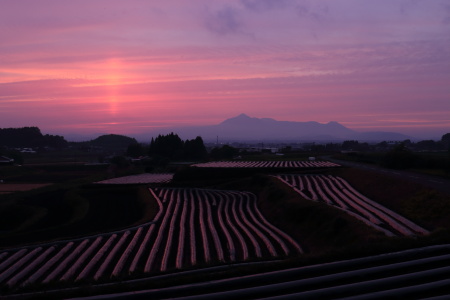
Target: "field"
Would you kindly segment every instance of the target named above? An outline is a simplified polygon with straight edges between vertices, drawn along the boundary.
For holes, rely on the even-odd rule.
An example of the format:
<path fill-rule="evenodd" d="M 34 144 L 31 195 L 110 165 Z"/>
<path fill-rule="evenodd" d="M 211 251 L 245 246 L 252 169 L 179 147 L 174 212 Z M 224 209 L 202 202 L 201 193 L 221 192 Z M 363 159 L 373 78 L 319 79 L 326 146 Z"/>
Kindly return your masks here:
<path fill-rule="evenodd" d="M 326 161 L 213 161 L 215 162 L 201 163 L 192 165 L 193 167 L 204 168 L 271 168 L 287 168 L 292 169 L 313 168 L 336 167 L 340 166 L 338 164 Z"/>
<path fill-rule="evenodd" d="M 370 199 L 355 190 L 348 182 L 337 176 L 282 174 L 275 176 L 291 187 L 305 199 L 313 201 L 321 201 L 331 206 L 344 211 L 350 215 L 390 237 L 399 236 L 399 235 L 410 236 L 429 234 L 429 231 L 415 224 L 402 216 Z"/>
<path fill-rule="evenodd" d="M 135 272 L 158 273 L 174 269 L 184 269 L 201 265 L 242 262 L 254 259 L 268 259 L 296 255 L 303 252 L 300 246 L 288 235 L 272 225 L 262 216 L 256 205 L 256 198 L 252 193 L 194 189 L 174 189 L 163 188 L 149 190 L 161 208 L 153 221 L 127 230 L 94 236 L 89 238 L 72 240 L 1 252 L 2 262 L 0 266 L 0 282 L 5 282 L 7 287 L 26 286 L 37 283 L 46 284 L 58 281 L 74 281 L 99 280 L 105 277 L 124 277 Z"/>
<path fill-rule="evenodd" d="M 98 291 L 102 290 L 102 283 L 125 282 L 129 279 L 150 280 L 159 286 L 169 286 L 180 280 L 178 274 L 214 267 L 234 266 L 210 274 L 211 279 L 257 273 L 297 266 L 304 266 L 449 242 L 450 222 L 447 217 L 450 207 L 449 197 L 408 182 L 365 171 L 324 164 L 295 164 L 288 161 L 243 165 L 230 164 L 222 170 L 219 165 L 184 167 L 174 174 L 144 174 L 112 179 L 97 180 L 95 184 L 77 183 L 70 180 L 41 189 L 1 196 L 2 230 L 0 234 L 3 250 L 0 250 L 0 283 L 4 294 L 76 288 L 80 295 L 86 292 L 85 286 L 98 285 Z M 193 274 L 182 278 L 182 282 L 201 281 L 202 276 Z M 139 289 L 148 285 L 134 280 L 131 289 Z M 158 279 L 163 273 L 169 276 L 162 282 Z M 80 167 L 70 167 L 77 173 Z"/>
<path fill-rule="evenodd" d="M 143 174 L 126 176 L 117 178 L 108 179 L 97 182 L 99 184 L 137 184 L 158 183 L 168 183 L 172 180 L 173 176 L 173 174 L 168 173 L 164 174 L 158 173 L 160 174 L 154 174 L 146 173 L 148 174 Z"/>
<path fill-rule="evenodd" d="M 0 194 L 4 194 L 16 192 L 21 191 L 27 191 L 47 186 L 50 184 L 42 183 L 1 183 L 0 186 Z"/>
<path fill-rule="evenodd" d="M 0 203 L 0 237 L 2 241 L 1 247 L 11 247 L 35 243 L 41 241 L 48 241 L 88 235 L 125 228 L 145 222 L 154 217 L 155 212 L 153 207 L 154 203 L 149 200 L 150 196 L 144 187 L 134 186 L 118 186 L 89 185 L 75 188 L 53 188 L 49 187 L 45 190 L 38 190 L 10 195 Z"/>

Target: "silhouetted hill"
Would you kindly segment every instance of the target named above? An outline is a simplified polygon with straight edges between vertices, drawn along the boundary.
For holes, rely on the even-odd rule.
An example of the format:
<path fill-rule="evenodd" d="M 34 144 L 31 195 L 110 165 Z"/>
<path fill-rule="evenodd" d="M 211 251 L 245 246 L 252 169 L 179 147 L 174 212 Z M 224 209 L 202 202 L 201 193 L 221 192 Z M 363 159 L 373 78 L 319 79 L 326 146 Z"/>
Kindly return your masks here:
<path fill-rule="evenodd" d="M 169 128 L 160 133 L 176 132 L 181 138 L 192 138 L 200 135 L 205 141 L 215 141 L 218 137 L 220 141 L 337 141 L 350 140 L 371 141 L 394 140 L 403 140 L 412 138 L 403 134 L 388 132 L 371 132 L 361 133 L 350 129 L 337 122 L 332 121 L 325 124 L 312 121 L 306 122 L 280 121 L 270 118 L 258 118 L 250 117 L 244 113 L 239 115 L 225 120 L 217 125 L 175 128 Z"/>
<path fill-rule="evenodd" d="M 236 117 L 228 119 L 212 128 L 218 132 L 219 137 L 226 139 L 244 139 L 267 140 L 274 139 L 278 140 L 303 139 L 334 139 L 345 138 L 355 132 L 336 122 L 330 122 L 326 124 L 311 121 L 307 122 L 278 121 L 270 118 L 252 118 L 245 114 L 242 114 Z"/>
<path fill-rule="evenodd" d="M 133 144 L 137 143 L 136 139 L 126 136 L 122 135 L 110 134 L 108 135 L 104 135 L 100 136 L 93 140 L 89 141 L 89 143 L 93 146 L 111 149 L 125 149 L 131 144 Z"/>
<path fill-rule="evenodd" d="M 0 146 L 13 147 L 28 147 L 32 148 L 37 147 L 45 147 L 62 148 L 67 146 L 67 142 L 62 136 L 45 134 L 44 136 L 38 127 L 23 127 L 21 128 L 0 128 Z"/>

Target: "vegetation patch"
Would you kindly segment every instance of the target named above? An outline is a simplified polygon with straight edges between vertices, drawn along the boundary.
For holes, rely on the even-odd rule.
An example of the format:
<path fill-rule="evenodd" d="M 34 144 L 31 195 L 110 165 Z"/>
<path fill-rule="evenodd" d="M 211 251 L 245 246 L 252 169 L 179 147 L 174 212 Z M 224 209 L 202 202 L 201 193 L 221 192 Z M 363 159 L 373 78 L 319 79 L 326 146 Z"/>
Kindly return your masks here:
<path fill-rule="evenodd" d="M 11 184 L 3 183 L 1 184 L 0 185 L 0 193 L 10 193 L 20 191 L 27 191 L 38 188 L 44 187 L 49 185 L 51 184 L 41 183 L 42 184 L 36 183 L 29 183 L 17 184 L 15 183 Z"/>
<path fill-rule="evenodd" d="M 90 185 L 77 188 L 56 190 L 35 194 L 14 197 L 3 203 L 0 212 L 0 235 L 3 247 L 10 247 L 72 237 L 83 236 L 110 231 L 117 230 L 150 221 L 156 213 L 158 208 L 147 189 L 143 186 L 109 186 L 107 187 Z"/>

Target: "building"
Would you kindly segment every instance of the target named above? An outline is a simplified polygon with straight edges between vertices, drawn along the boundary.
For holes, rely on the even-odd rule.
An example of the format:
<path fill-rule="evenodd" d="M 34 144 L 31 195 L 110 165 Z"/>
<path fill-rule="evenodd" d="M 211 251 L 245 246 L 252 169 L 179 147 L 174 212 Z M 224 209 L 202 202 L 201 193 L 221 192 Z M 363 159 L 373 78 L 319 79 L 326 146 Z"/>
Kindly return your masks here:
<path fill-rule="evenodd" d="M 4 156 L 0 156 L 0 165 L 12 165 L 14 163 L 14 159 L 12 159 L 8 157 Z"/>

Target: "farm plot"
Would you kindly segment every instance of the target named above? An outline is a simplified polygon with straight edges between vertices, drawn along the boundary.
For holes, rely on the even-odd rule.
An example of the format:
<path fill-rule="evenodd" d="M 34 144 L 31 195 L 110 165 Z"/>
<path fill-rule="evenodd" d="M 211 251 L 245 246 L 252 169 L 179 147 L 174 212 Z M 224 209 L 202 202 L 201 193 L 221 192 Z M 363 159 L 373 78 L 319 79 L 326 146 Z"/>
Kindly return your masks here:
<path fill-rule="evenodd" d="M 107 280 L 113 277 L 123 278 L 132 273 L 137 272 L 156 274 L 167 271 L 228 262 L 240 262 L 256 258 L 267 259 L 302 253 L 301 247 L 289 236 L 268 222 L 257 208 L 255 195 L 249 192 L 227 191 L 181 188 L 154 188 L 149 190 L 158 202 L 160 210 L 152 222 L 126 230 L 79 239 L 24 248 L 6 250 L 0 253 L 0 285 L 14 290 L 21 287 L 34 286 L 55 282 L 65 282 L 69 284 L 78 281 L 88 281 Z"/>
<path fill-rule="evenodd" d="M 252 275 L 234 276 L 230 278 L 214 280 L 199 280 L 185 284 L 177 284 L 173 286 L 164 288 L 151 288 L 139 291 L 129 291 L 90 297 L 88 299 L 188 299 L 200 300 L 219 299 L 449 299 L 450 291 L 450 253 L 450 245 L 446 244 L 377 255 L 302 267 L 296 267 L 275 271 L 261 272 Z"/>
<path fill-rule="evenodd" d="M 51 185 L 51 183 L 0 183 L 0 194 L 4 194 L 16 192 L 21 191 L 27 191 Z"/>
<path fill-rule="evenodd" d="M 320 201 L 337 208 L 343 210 L 352 216 L 362 221 L 368 225 L 384 233 L 388 236 L 407 236 L 424 235 L 429 233 L 427 230 L 417 225 L 409 220 L 359 193 L 346 181 L 340 177 L 328 175 L 308 175 L 284 174 L 275 176 L 290 186 L 304 198 L 313 201 Z"/>
<path fill-rule="evenodd" d="M 213 161 L 215 162 L 201 163 L 192 165 L 193 167 L 208 168 L 314 168 L 333 167 L 337 167 L 341 165 L 326 161 Z"/>
<path fill-rule="evenodd" d="M 145 173 L 147 174 L 142 174 L 126 176 L 122 177 L 114 178 L 97 182 L 95 183 L 102 184 L 135 184 L 158 183 L 167 183 L 171 181 L 173 177 L 173 174 L 167 173 Z"/>

